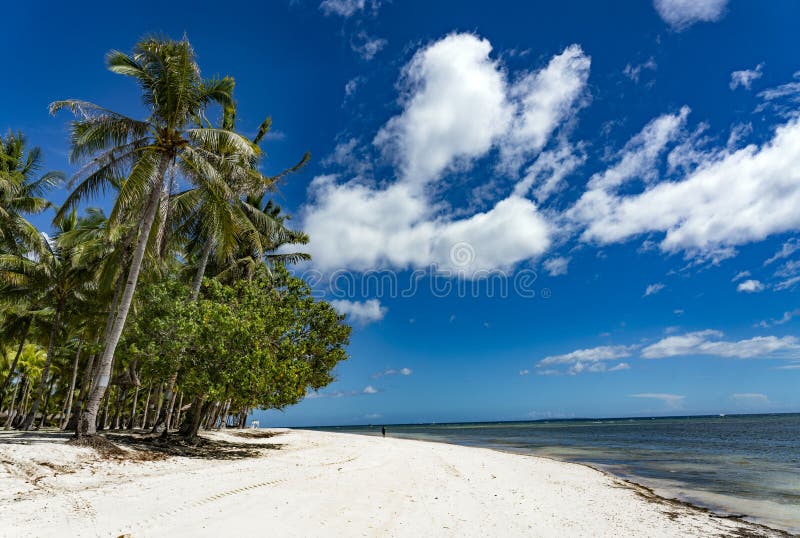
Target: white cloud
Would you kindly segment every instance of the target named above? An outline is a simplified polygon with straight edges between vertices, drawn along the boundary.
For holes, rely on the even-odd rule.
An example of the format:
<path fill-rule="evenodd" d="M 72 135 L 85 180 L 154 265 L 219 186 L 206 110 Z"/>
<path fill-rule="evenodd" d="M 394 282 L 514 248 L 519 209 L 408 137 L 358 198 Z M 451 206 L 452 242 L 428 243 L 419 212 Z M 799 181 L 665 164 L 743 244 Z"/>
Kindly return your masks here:
<path fill-rule="evenodd" d="M 630 397 L 660 400 L 669 407 L 674 409 L 676 408 L 680 408 L 686 396 L 666 393 L 641 393 L 630 395 Z"/>
<path fill-rule="evenodd" d="M 554 368 L 546 369 L 544 367 L 563 366 L 569 366 L 563 373 L 571 375 L 587 372 L 594 372 L 617 371 L 629 368 L 627 363 L 620 363 L 610 369 L 605 362 L 629 357 L 637 346 L 600 346 L 594 348 L 580 349 L 566 354 L 549 356 L 542 359 L 537 363 L 536 367 L 542 369 L 536 372 L 540 375 L 555 375 L 563 372 Z"/>
<path fill-rule="evenodd" d="M 795 317 L 800 316 L 800 309 L 794 309 L 796 310 L 788 311 L 784 312 L 782 316 L 779 319 L 763 320 L 756 325 L 765 328 L 776 325 L 781 325 L 785 324 L 789 322 Z"/>
<path fill-rule="evenodd" d="M 527 369 L 522 369 L 524 370 L 520 370 L 519 373 L 520 376 L 526 376 L 530 374 L 530 371 Z"/>
<path fill-rule="evenodd" d="M 673 29 L 677 31 L 682 31 L 697 22 L 706 21 L 717 21 L 722 17 L 728 0 L 654 0 L 654 6 L 661 18 Z"/>
<path fill-rule="evenodd" d="M 762 291 L 765 289 L 764 285 L 758 280 L 752 279 L 748 279 L 738 284 L 737 289 L 738 292 L 755 293 Z"/>
<path fill-rule="evenodd" d="M 397 167 L 399 179 L 379 187 L 356 179 L 341 184 L 335 175 L 320 176 L 312 182 L 309 192 L 312 202 L 303 209 L 303 227 L 312 237 L 310 248 L 316 266 L 324 270 L 345 268 L 363 270 L 381 266 L 426 268 L 433 264 L 465 273 L 509 267 L 519 262 L 542 255 L 551 245 L 551 226 L 532 201 L 515 192 L 484 211 L 468 215 L 464 210 L 448 210 L 433 200 L 429 185 L 451 169 L 468 170 L 473 160 L 486 156 L 493 148 L 499 148 L 506 162 L 532 157 L 577 105 L 588 74 L 589 60 L 577 46 L 570 46 L 541 70 L 528 74 L 512 86 L 507 82 L 505 69 L 490 57 L 492 44 L 471 34 L 452 34 L 418 51 L 404 69 L 401 83 L 403 111 L 381 127 L 373 142 Z M 455 259 L 451 250 L 466 244 L 468 260 Z"/>
<path fill-rule="evenodd" d="M 349 164 L 353 158 L 353 153 L 358 143 L 358 139 L 353 137 L 337 144 L 334 149 L 333 152 L 322 160 L 322 164 L 326 166 L 333 165 L 337 165 L 344 166 Z"/>
<path fill-rule="evenodd" d="M 791 358 L 800 357 L 800 339 L 793 336 L 778 337 L 774 336 L 760 336 L 737 341 L 729 341 L 721 340 L 723 333 L 715 330 L 704 330 L 665 338 L 642 349 L 641 356 L 646 359 L 659 359 L 668 357 L 705 355 L 729 358 L 749 359 L 756 358 Z"/>
<path fill-rule="evenodd" d="M 635 159 L 643 150 L 639 148 L 624 150 L 619 165 L 591 179 L 589 189 L 568 212 L 568 217 L 586 226 L 581 239 L 603 244 L 620 242 L 643 233 L 665 233 L 659 246 L 662 251 L 670 253 L 682 251 L 688 256 L 714 257 L 718 260 L 732 255 L 734 246 L 762 240 L 771 235 L 800 228 L 800 171 L 800 122 L 796 118 L 777 128 L 772 139 L 760 147 L 751 145 L 736 151 L 721 150 L 707 155 L 705 161 L 681 180 L 660 182 L 637 194 L 618 194 L 616 186 L 631 175 L 616 171 L 626 160 Z M 673 116 L 672 128 L 665 131 L 673 135 L 662 137 L 662 141 L 674 138 L 677 117 Z M 643 159 L 644 165 L 632 168 L 653 172 L 650 159 Z M 664 145 L 654 144 L 656 150 Z"/>
<path fill-rule="evenodd" d="M 658 293 L 666 287 L 663 283 L 654 283 L 647 286 L 645 292 L 643 296 L 645 297 L 653 295 Z"/>
<path fill-rule="evenodd" d="M 777 291 L 781 291 L 793 288 L 796 284 L 800 283 L 800 276 L 796 276 L 784 280 L 776 284 L 773 288 Z"/>
<path fill-rule="evenodd" d="M 757 65 L 754 69 L 740 70 L 731 72 L 730 89 L 734 90 L 740 86 L 748 90 L 751 89 L 752 82 L 762 77 L 763 73 L 762 71 L 764 63 L 762 63 Z"/>
<path fill-rule="evenodd" d="M 361 77 L 356 77 L 349 80 L 345 85 L 345 97 L 348 98 L 354 95 L 358 87 L 361 82 Z"/>
<path fill-rule="evenodd" d="M 796 238 L 791 238 L 782 245 L 780 250 L 778 251 L 771 257 L 764 262 L 764 266 L 771 264 L 776 261 L 790 257 L 793 254 L 800 249 L 800 239 Z"/>
<path fill-rule="evenodd" d="M 554 257 L 556 258 L 551 258 L 543 262 L 543 266 L 544 268 L 550 276 L 556 276 L 563 275 L 567 274 L 570 258 L 564 257 Z"/>
<path fill-rule="evenodd" d="M 742 271 L 738 273 L 733 277 L 732 282 L 736 282 L 740 280 L 748 277 L 752 275 L 750 271 Z"/>
<path fill-rule="evenodd" d="M 375 299 L 370 299 L 362 302 L 345 300 L 332 300 L 328 302 L 341 314 L 346 314 L 353 323 L 364 325 L 381 320 L 389 309 L 380 304 L 379 300 Z"/>
<path fill-rule="evenodd" d="M 756 110 L 758 111 L 771 106 L 776 108 L 779 112 L 783 112 L 790 116 L 796 116 L 795 106 L 787 110 L 783 104 L 787 103 L 791 105 L 795 105 L 800 102 L 800 71 L 793 74 L 794 81 L 764 90 L 758 93 L 758 97 L 765 101 Z"/>
<path fill-rule="evenodd" d="M 737 393 L 731 395 L 731 398 L 740 401 L 752 403 L 768 404 L 770 403 L 769 399 L 766 394 L 758 393 Z"/>
<path fill-rule="evenodd" d="M 370 384 L 363 389 L 359 390 L 341 391 L 342 390 L 330 391 L 311 391 L 306 394 L 305 399 L 312 399 L 340 398 L 375 394 L 381 392 Z"/>
<path fill-rule="evenodd" d="M 511 170 L 516 170 L 526 160 L 541 150 L 556 128 L 584 104 L 584 97 L 591 63 L 590 59 L 578 45 L 571 45 L 560 54 L 554 57 L 544 69 L 528 74 L 509 88 L 509 96 L 516 105 L 517 109 L 509 130 L 501 143 L 501 154 L 504 165 Z"/>
<path fill-rule="evenodd" d="M 326 16 L 333 15 L 337 15 L 346 18 L 351 16 L 364 9 L 366 2 L 365 0 L 323 0 L 319 7 Z"/>
<path fill-rule="evenodd" d="M 507 131 L 511 123 L 513 111 L 506 97 L 506 83 L 504 74 L 497 62 L 489 57 L 492 47 L 488 40 L 469 34 L 452 34 L 417 52 L 403 71 L 403 112 L 389 121 L 377 134 L 375 143 L 391 154 L 398 162 L 403 179 L 415 184 L 424 183 L 436 178 L 457 160 L 468 160 L 485 155 L 491 148 L 496 139 Z"/>
<path fill-rule="evenodd" d="M 372 378 L 377 378 L 385 376 L 391 376 L 395 375 L 408 376 L 412 375 L 413 372 L 410 368 L 404 367 L 399 369 L 394 368 L 390 368 L 372 375 Z"/>
<path fill-rule="evenodd" d="M 312 199 L 316 202 L 305 210 L 303 228 L 312 236 L 311 251 L 316 267 L 326 270 L 345 269 L 366 270 L 382 266 L 426 268 L 432 264 L 470 275 L 478 271 L 510 266 L 522 260 L 541 255 L 550 245 L 550 226 L 529 200 L 513 196 L 499 202 L 491 210 L 460 219 L 435 217 L 427 199 L 413 193 L 403 184 L 396 184 L 382 190 L 376 190 L 355 182 L 337 185 L 331 176 L 322 176 L 312 183 Z"/>
<path fill-rule="evenodd" d="M 358 53 L 361 58 L 367 61 L 371 60 L 389 43 L 386 39 L 369 36 L 367 33 L 362 31 L 357 34 L 356 35 L 351 43 L 351 48 L 354 52 Z"/>
<path fill-rule="evenodd" d="M 623 70 L 624 75 L 634 82 L 638 83 L 640 79 L 642 72 L 646 70 L 654 71 L 658 68 L 653 56 L 645 62 L 640 64 L 627 64 Z"/>
<path fill-rule="evenodd" d="M 539 203 L 543 203 L 553 195 L 561 191 L 566 185 L 566 178 L 584 164 L 587 158 L 586 153 L 582 145 L 573 146 L 567 143 L 562 143 L 555 149 L 542 152 L 526 170 L 523 178 L 514 188 L 514 193 L 520 196 L 526 196 L 533 187 L 533 195 Z"/>
<path fill-rule="evenodd" d="M 649 184 L 658 179 L 657 160 L 664 152 L 670 143 L 676 140 L 684 130 L 690 109 L 683 106 L 678 113 L 662 115 L 651 121 L 636 135 L 627 143 L 619 153 L 617 163 L 603 172 L 595 174 L 590 178 L 587 191 L 576 206 L 578 212 L 589 210 L 592 204 L 592 193 L 604 193 L 611 191 L 632 180 L 639 180 Z M 584 208 L 581 204 L 589 206 Z"/>

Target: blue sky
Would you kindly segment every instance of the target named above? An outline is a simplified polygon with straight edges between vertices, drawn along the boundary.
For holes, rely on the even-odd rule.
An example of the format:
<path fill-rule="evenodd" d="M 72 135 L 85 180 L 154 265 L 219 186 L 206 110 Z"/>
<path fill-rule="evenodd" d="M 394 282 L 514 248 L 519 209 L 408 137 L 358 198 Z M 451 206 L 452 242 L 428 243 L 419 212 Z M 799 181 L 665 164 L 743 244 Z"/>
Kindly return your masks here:
<path fill-rule="evenodd" d="M 268 173 L 290 165 L 307 149 L 314 155 L 311 165 L 282 185 L 278 200 L 311 236 L 312 264 L 295 268 L 355 324 L 349 360 L 337 369 L 339 381 L 284 412 L 267 412 L 261 424 L 296 425 L 528 419 L 532 418 L 780 411 L 800 411 L 800 300 L 800 123 L 799 5 L 793 1 L 662 0 L 608 4 L 591 1 L 539 2 L 428 2 L 364 0 L 306 0 L 253 6 L 226 19 L 205 2 L 169 2 L 156 9 L 117 12 L 106 3 L 63 6 L 51 1 L 8 6 L 9 23 L 0 41 L 6 53 L 0 129 L 22 130 L 45 151 L 48 168 L 67 170 L 66 116 L 48 117 L 48 102 L 77 96 L 135 116 L 142 113 L 133 84 L 104 70 L 103 55 L 111 48 L 127 50 L 144 34 L 187 35 L 197 51 L 204 75 L 227 74 L 236 77 L 239 128 L 250 133 L 270 113 L 275 131 L 266 144 Z M 49 215 L 35 221 L 46 228 Z"/>

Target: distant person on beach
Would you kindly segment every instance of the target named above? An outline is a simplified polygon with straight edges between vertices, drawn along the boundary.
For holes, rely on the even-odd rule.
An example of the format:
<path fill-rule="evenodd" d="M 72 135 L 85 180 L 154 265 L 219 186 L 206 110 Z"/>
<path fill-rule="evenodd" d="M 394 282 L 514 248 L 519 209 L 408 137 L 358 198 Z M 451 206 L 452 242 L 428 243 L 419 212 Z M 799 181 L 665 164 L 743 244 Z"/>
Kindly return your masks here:
<path fill-rule="evenodd" d="M 382 426 L 382 435 L 385 439 L 386 435 L 386 430 L 385 426 Z"/>

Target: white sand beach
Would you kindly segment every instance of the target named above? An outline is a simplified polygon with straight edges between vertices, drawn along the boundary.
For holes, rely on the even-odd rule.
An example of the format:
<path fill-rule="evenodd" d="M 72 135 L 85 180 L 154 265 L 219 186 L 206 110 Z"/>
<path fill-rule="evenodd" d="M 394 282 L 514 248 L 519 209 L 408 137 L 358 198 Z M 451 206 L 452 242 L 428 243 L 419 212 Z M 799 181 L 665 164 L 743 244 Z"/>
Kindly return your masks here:
<path fill-rule="evenodd" d="M 171 456 L 151 461 L 101 458 L 93 449 L 65 445 L 66 437 L 55 434 L 0 432 L 0 536 L 279 536 L 570 536 L 779 536 L 765 528 L 737 520 L 716 517 L 702 510 L 655 497 L 652 493 L 585 466 L 489 450 L 417 441 L 302 430 L 270 430 L 280 435 L 255 437 L 230 431 L 203 435 L 218 442 L 237 444 L 226 459 Z M 259 451 L 258 456 L 235 458 L 236 452 L 250 447 Z"/>

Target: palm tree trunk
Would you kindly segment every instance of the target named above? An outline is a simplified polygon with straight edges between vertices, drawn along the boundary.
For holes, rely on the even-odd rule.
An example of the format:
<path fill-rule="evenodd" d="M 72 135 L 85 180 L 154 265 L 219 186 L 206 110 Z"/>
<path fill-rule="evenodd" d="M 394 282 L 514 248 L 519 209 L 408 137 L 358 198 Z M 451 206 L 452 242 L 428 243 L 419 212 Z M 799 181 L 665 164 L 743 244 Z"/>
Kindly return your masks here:
<path fill-rule="evenodd" d="M 174 389 L 178 374 L 178 369 L 168 378 L 165 400 L 169 404 L 163 407 L 154 425 L 151 433 L 156 433 L 161 425 L 165 425 L 163 432 L 165 436 L 171 426 L 170 421 L 174 406 L 175 398 Z M 200 290 L 209 259 L 215 244 L 213 237 L 206 240 L 198 266 L 194 276 L 191 290 L 188 302 L 194 302 L 198 299 Z"/>
<path fill-rule="evenodd" d="M 143 419 L 141 424 L 141 428 L 146 428 L 147 420 L 149 412 L 149 408 L 151 396 L 152 388 L 152 381 L 148 385 L 148 391 L 145 404 L 143 411 Z"/>
<path fill-rule="evenodd" d="M 55 374 L 50 376 L 50 380 L 48 386 L 47 392 L 45 393 L 45 397 L 42 408 L 42 415 L 41 420 L 39 424 L 39 429 L 45 426 L 47 415 L 48 403 L 49 403 L 52 392 L 53 385 L 56 377 Z"/>
<path fill-rule="evenodd" d="M 82 414 L 76 434 L 80 435 L 96 435 L 96 419 L 101 399 L 105 393 L 109 383 L 112 364 L 116 348 L 121 336 L 133 298 L 141 269 L 150 233 L 158 209 L 165 173 L 170 160 L 168 154 L 162 154 L 160 160 L 157 176 L 157 184 L 153 186 L 147 203 L 135 249 L 133 255 L 126 283 L 111 330 L 106 334 L 104 350 L 99 364 L 97 381 L 89 396 L 86 407 Z"/>
<path fill-rule="evenodd" d="M 24 332 L 22 336 L 14 358 L 11 364 L 9 372 L 4 381 L 2 388 L 0 388 L 0 408 L 1 410 L 5 398 L 5 394 L 13 376 L 24 346 L 32 322 L 32 318 L 27 324 Z"/>
<path fill-rule="evenodd" d="M 83 338 L 80 338 L 73 365 L 73 371 L 71 381 L 67 395 L 67 399 L 64 408 L 64 417 L 60 429 L 64 430 L 69 422 L 76 383 L 81 351 L 83 343 Z"/>
<path fill-rule="evenodd" d="M 138 398 L 140 389 L 140 385 L 136 385 L 134 390 L 134 394 L 131 408 L 130 417 L 127 426 L 127 430 L 134 430 L 135 426 L 136 414 L 136 410 L 138 403 Z"/>
<path fill-rule="evenodd" d="M 193 302 L 197 300 L 209 259 L 215 243 L 213 237 L 206 240 L 201 257 L 193 281 L 191 293 L 189 300 Z"/>
<path fill-rule="evenodd" d="M 174 424 L 179 425 L 180 423 L 180 419 L 182 407 L 183 397 L 183 392 L 180 392 L 180 396 L 179 401 L 175 415 L 175 417 Z"/>
<path fill-rule="evenodd" d="M 15 407 L 17 396 L 18 396 L 19 388 L 22 383 L 22 378 L 19 382 L 14 385 L 14 389 L 11 400 L 6 421 L 4 425 L 4 429 L 9 429 L 13 420 L 15 413 Z"/>
<path fill-rule="evenodd" d="M 57 304 L 56 311 L 51 330 L 49 339 L 47 355 L 40 382 L 36 395 L 29 412 L 19 428 L 26 431 L 30 429 L 34 421 L 36 413 L 40 404 L 49 373 L 55 349 L 55 343 L 59 329 L 62 304 Z"/>

